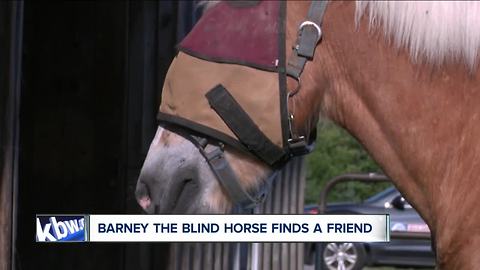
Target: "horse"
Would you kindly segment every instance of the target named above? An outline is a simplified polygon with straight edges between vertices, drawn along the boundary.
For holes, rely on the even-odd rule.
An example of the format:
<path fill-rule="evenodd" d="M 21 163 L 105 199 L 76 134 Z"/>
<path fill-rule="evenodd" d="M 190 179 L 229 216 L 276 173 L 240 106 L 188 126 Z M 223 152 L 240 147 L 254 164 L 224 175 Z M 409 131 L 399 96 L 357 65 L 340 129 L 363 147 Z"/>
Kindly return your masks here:
<path fill-rule="evenodd" d="M 360 142 L 427 223 L 436 244 L 437 267 L 441 269 L 476 269 L 480 263 L 480 209 L 477 205 L 480 192 L 478 177 L 480 173 L 480 105 L 480 74 L 477 68 L 477 59 L 480 40 L 480 2 L 374 2 L 332 1 L 327 4 L 320 28 L 315 24 L 310 31 L 322 33 L 322 38 L 315 47 L 315 55 L 306 62 L 300 82 L 286 75 L 286 88 L 290 91 L 287 108 L 296 114 L 290 128 L 299 134 L 307 135 L 314 129 L 319 117 L 326 117 L 344 128 Z M 166 124 L 160 125 L 152 142 L 138 180 L 136 194 L 139 204 L 149 213 L 181 212 L 185 213 L 204 212 L 226 213 L 235 206 L 230 195 L 222 185 L 196 143 L 185 136 L 185 129 Z M 242 188 L 249 191 L 259 189 L 278 168 L 225 143 L 224 155 Z M 285 33 L 285 52 L 287 59 L 294 54 L 299 28 L 309 12 L 310 1 L 286 2 Z M 167 75 L 163 91 L 169 91 L 168 86 L 174 83 Z M 206 70 L 224 63 L 212 62 L 204 65 Z M 205 148 L 214 144 L 210 139 Z M 255 71 L 250 78 L 255 79 Z"/>

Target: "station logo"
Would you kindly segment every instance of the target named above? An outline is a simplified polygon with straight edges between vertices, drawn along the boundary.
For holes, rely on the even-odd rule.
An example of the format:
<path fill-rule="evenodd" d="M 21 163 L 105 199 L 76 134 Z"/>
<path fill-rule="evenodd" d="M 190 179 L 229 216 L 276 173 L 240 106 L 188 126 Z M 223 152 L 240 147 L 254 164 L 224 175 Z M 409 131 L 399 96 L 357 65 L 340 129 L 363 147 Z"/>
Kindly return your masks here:
<path fill-rule="evenodd" d="M 61 215 L 36 215 L 36 242 L 80 242 L 87 241 L 86 224 L 86 220 L 85 216 Z"/>

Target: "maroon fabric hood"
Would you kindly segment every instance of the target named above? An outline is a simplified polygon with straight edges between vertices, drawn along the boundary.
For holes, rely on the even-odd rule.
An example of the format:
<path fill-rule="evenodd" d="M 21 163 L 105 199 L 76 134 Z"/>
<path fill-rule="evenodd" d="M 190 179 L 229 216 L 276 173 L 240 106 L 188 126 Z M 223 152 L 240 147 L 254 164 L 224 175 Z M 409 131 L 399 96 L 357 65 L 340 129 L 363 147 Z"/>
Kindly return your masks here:
<path fill-rule="evenodd" d="M 279 14 L 280 10 L 280 1 L 240 1 L 236 2 L 232 1 L 222 1 L 211 8 L 205 13 L 193 29 L 179 45 L 179 49 L 184 52 L 193 56 L 206 60 L 215 62 L 239 64 L 271 71 L 277 70 L 279 56 L 280 18 Z"/>

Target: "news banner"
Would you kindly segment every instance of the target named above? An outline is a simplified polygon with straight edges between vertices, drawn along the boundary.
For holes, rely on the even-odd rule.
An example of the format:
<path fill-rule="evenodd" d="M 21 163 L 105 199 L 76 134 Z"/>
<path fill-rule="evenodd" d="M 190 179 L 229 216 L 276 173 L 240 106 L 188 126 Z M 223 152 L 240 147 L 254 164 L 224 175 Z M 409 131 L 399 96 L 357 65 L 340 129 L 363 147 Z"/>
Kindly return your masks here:
<path fill-rule="evenodd" d="M 36 242 L 43 242 L 347 242 L 388 242 L 390 238 L 390 215 L 36 215 Z"/>

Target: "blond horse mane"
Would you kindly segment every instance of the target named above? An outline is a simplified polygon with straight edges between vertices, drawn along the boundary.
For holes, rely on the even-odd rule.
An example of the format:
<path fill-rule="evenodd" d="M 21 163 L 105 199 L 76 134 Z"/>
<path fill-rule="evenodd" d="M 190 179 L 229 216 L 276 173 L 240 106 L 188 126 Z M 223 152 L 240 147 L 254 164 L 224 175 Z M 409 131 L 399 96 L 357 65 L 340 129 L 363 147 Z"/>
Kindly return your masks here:
<path fill-rule="evenodd" d="M 463 61 L 472 72 L 477 66 L 478 51 L 480 46 L 480 2 L 474 1 L 356 1 L 356 8 L 355 19 L 357 26 L 363 15 L 368 14 L 370 29 L 383 28 L 383 32 L 387 40 L 391 42 L 397 49 L 406 48 L 409 52 L 413 63 L 423 62 L 436 66 L 440 66 L 448 61 Z M 212 7 L 220 1 L 201 1 L 199 5 L 203 6 L 205 10 Z"/>
<path fill-rule="evenodd" d="M 472 1 L 397 1 L 357 1 L 355 18 L 357 26 L 363 14 L 368 13 L 370 27 L 375 29 L 382 28 L 386 38 L 398 48 L 406 48 L 409 52 L 413 62 L 424 62 L 437 66 L 449 61 L 463 61 L 471 71 L 475 69 L 477 64 L 478 50 L 480 46 L 480 2 Z"/>

